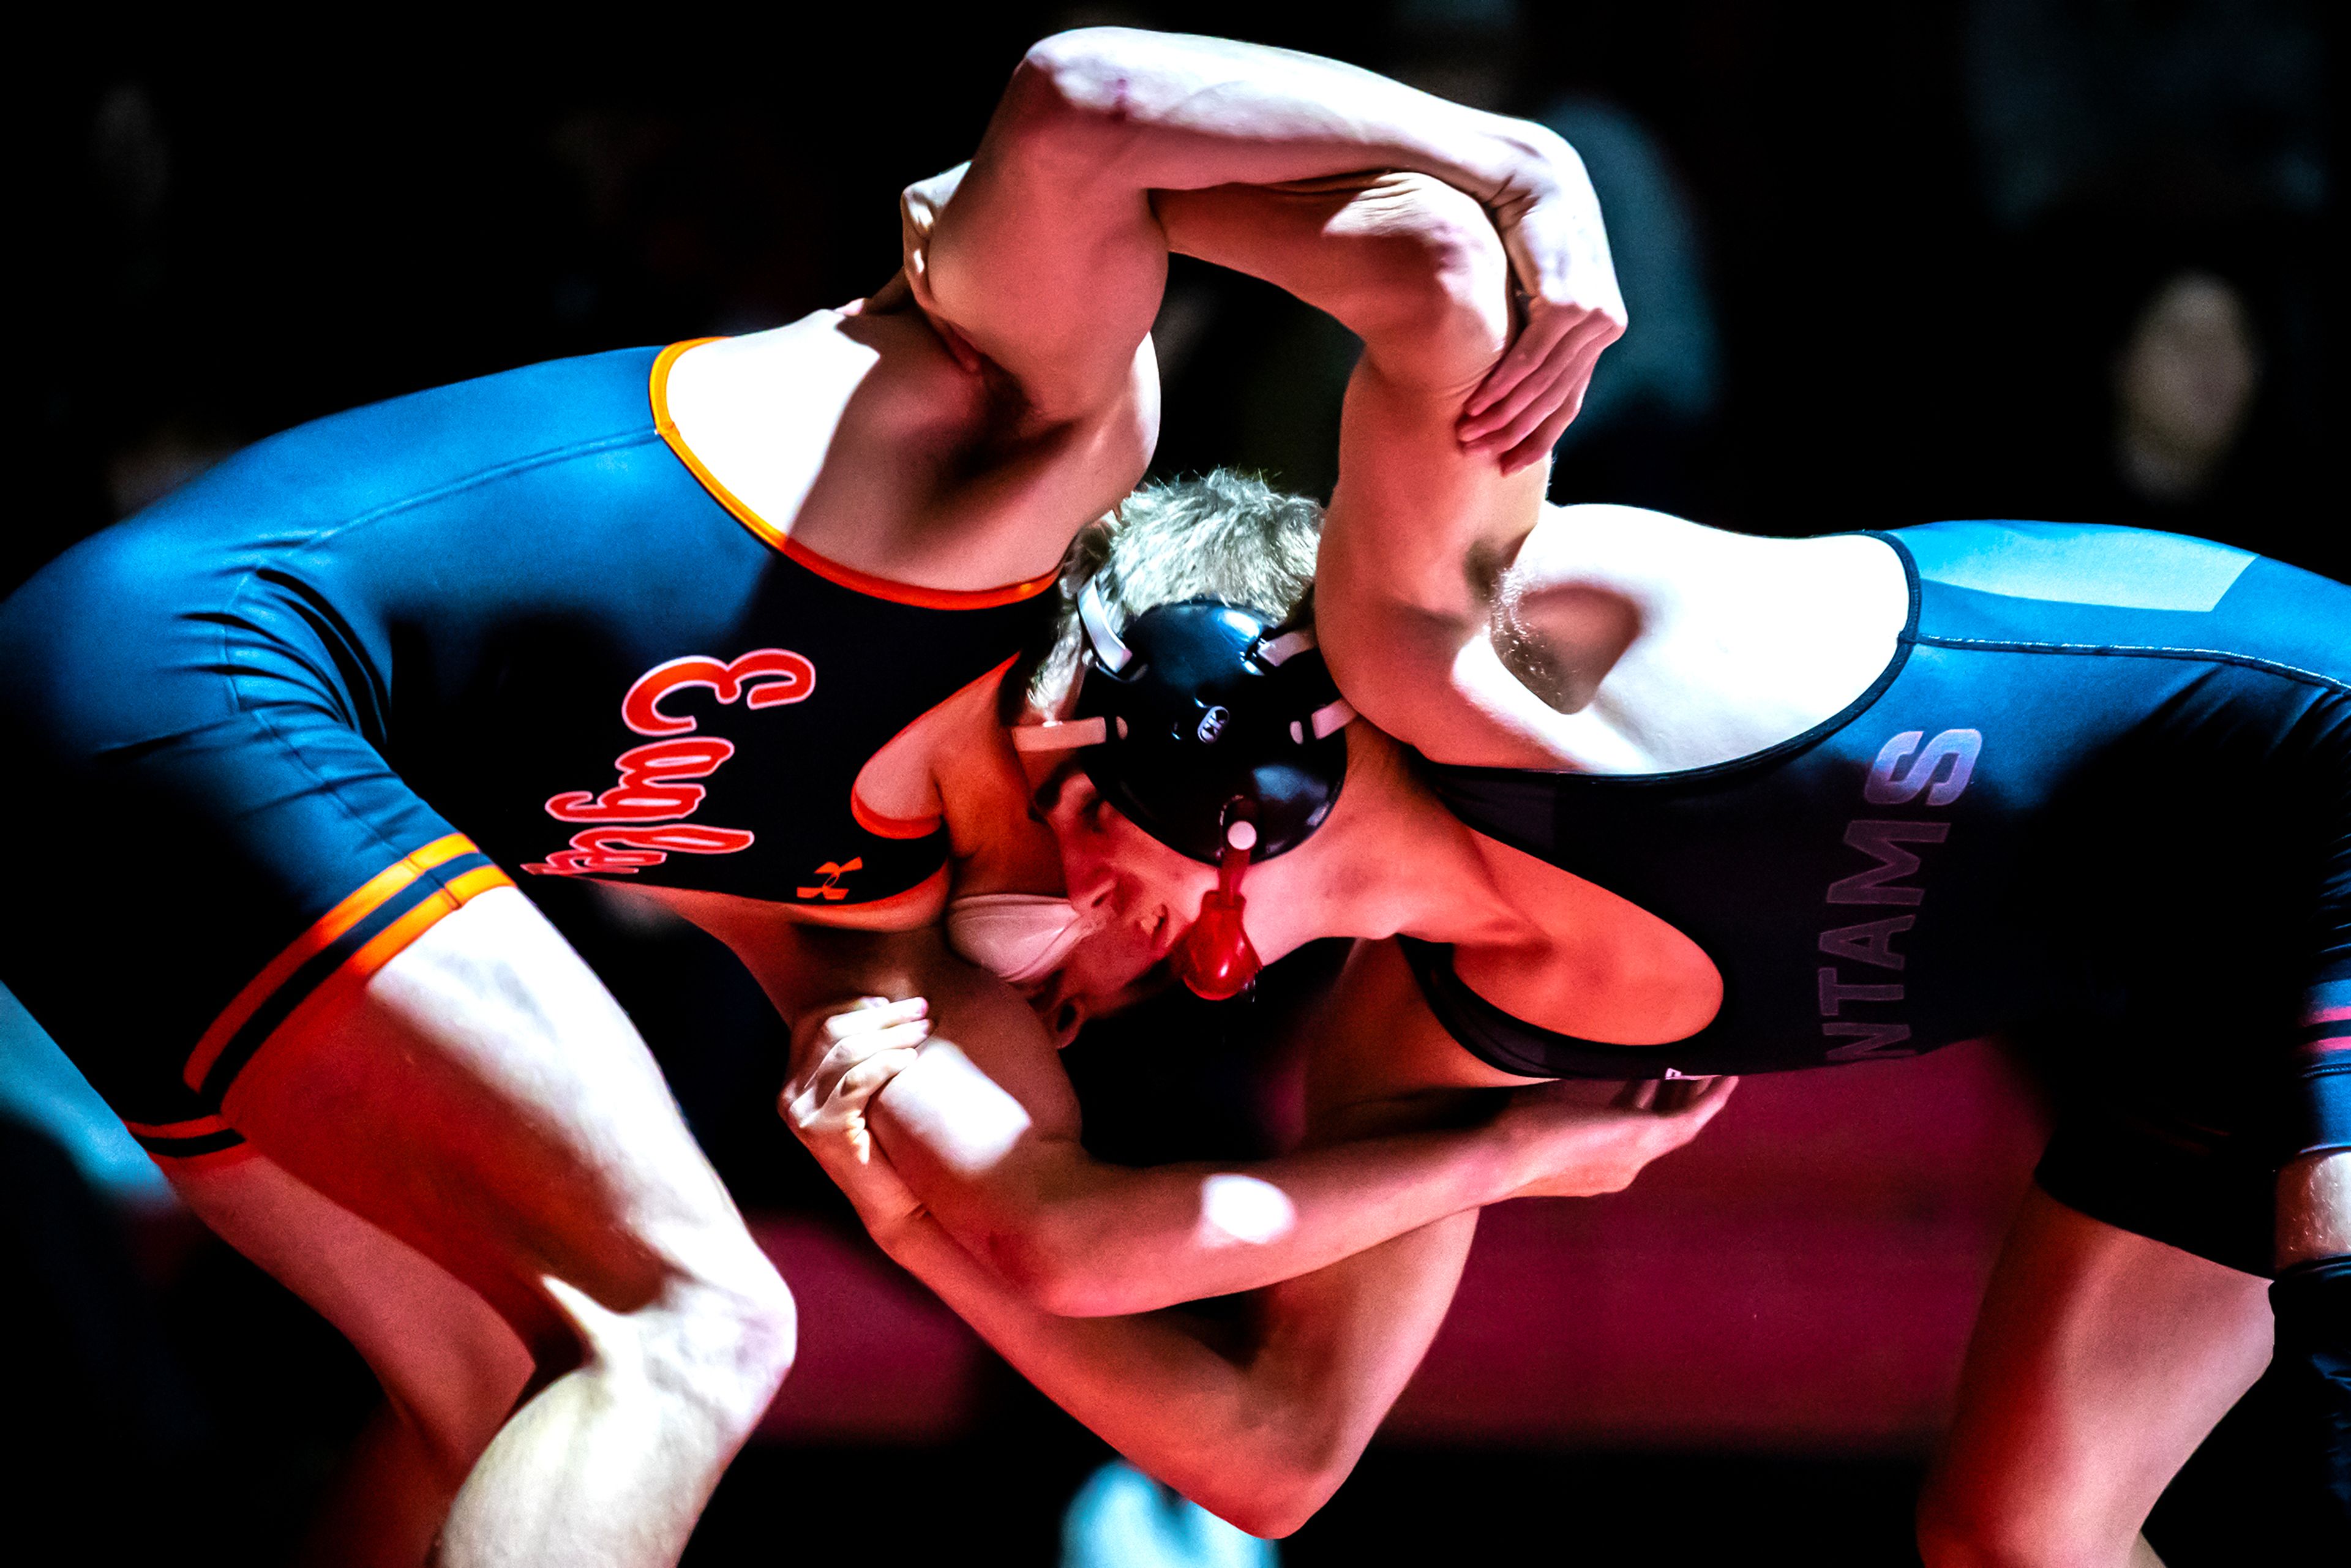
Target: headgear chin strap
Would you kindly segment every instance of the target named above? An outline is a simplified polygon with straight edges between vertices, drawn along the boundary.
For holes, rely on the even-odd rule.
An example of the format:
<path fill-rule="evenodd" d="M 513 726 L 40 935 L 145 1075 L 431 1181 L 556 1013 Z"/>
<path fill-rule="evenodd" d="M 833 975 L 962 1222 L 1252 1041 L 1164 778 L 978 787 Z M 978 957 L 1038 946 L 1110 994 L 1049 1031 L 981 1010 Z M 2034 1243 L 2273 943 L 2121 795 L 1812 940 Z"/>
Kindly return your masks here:
<path fill-rule="evenodd" d="M 1189 858 L 1218 866 L 1218 880 L 1173 959 L 1178 977 L 1202 996 L 1220 1000 L 1246 990 L 1261 966 L 1243 927 L 1240 883 L 1249 863 L 1286 853 L 1319 829 L 1336 800 L 1346 769 L 1343 727 L 1354 712 L 1338 695 L 1309 632 L 1274 632 L 1274 618 L 1255 609 L 1201 599 L 1153 607 L 1120 631 L 1091 580 L 1080 593 L 1079 610 L 1089 647 L 1074 716 L 1068 723 L 1016 728 L 1014 741 L 1022 750 L 1080 748 L 1080 761 L 1103 798 L 1155 839 Z"/>

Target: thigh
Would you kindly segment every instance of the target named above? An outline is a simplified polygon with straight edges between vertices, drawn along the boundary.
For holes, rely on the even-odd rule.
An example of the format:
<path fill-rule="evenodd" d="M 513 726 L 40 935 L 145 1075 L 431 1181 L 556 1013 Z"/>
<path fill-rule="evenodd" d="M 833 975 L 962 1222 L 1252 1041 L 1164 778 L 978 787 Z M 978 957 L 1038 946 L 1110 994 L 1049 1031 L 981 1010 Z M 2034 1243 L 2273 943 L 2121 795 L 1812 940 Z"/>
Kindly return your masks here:
<path fill-rule="evenodd" d="M 266 1155 L 253 1155 L 232 1162 L 180 1164 L 170 1171 L 174 1190 L 210 1228 L 313 1307 L 350 1340 L 423 1437 L 445 1476 L 460 1479 L 491 1440 L 531 1379 L 533 1358 L 509 1324 L 477 1293 L 429 1258 L 299 1181 Z"/>
<path fill-rule="evenodd" d="M 2035 1187 L 2028 1197 L 1992 1278 L 1968 1354 L 1954 1427 L 1921 1504 L 1925 1537 L 1995 1550 L 1991 1561 L 2123 1562 L 2164 1487 L 2269 1362 L 2271 1331 L 2265 1281 L 2089 1218 L 2058 1203 Z"/>
<path fill-rule="evenodd" d="M 541 915 L 513 888 L 493 888 L 437 920 L 368 978 L 341 1007 L 272 1034 L 224 1092 L 222 1116 L 256 1150 L 301 1183 L 431 1260 L 490 1302 L 540 1354 L 559 1354 L 577 1328 L 550 1280 L 617 1313 L 639 1311 L 681 1282 L 735 1286 L 765 1301 L 774 1279 L 683 1122 L 653 1060 L 619 1006 Z"/>

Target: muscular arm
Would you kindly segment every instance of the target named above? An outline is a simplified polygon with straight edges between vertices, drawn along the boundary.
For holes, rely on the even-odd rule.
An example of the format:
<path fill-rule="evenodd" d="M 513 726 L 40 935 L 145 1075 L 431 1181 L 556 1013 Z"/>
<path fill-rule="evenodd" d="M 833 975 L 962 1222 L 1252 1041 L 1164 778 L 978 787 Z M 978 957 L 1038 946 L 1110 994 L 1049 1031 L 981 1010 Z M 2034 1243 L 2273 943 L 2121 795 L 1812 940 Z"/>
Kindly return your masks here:
<path fill-rule="evenodd" d="M 1487 679 L 1514 652 L 1506 573 L 1521 559 L 1542 515 L 1546 465 L 1510 473 L 1458 440 L 1455 413 L 1461 397 L 1503 357 L 1510 331 L 1503 254 L 1483 214 L 1458 193 L 1419 176 L 1331 180 L 1280 192 L 1236 188 L 1162 195 L 1158 205 L 1172 247 L 1271 280 L 1329 312 L 1364 339 L 1364 351 L 1347 390 L 1338 477 L 1318 557 L 1315 607 L 1318 638 L 1341 688 L 1364 716 L 1439 760 L 1516 761 L 1491 754 L 1490 728 L 1520 721 L 1515 708 L 1541 704 L 1518 670 Z M 1540 602 L 1516 608 L 1540 615 L 1563 608 Z"/>
<path fill-rule="evenodd" d="M 1147 1470 L 1248 1531 L 1281 1535 L 1301 1524 L 1341 1484 L 1423 1356 L 1446 1313 L 1474 1231 L 1475 1214 L 1452 1215 L 1257 1294 L 1242 1324 L 1224 1329 L 1172 1311 L 1127 1317 L 1073 1319 L 1049 1313 L 971 1255 L 886 1172 L 847 1164 L 838 1144 L 819 1155 L 859 1202 L 882 1245 L 958 1312 L 1041 1389 Z M 1442 1088 L 1444 1054 L 1451 1049 L 1388 945 L 1366 945 L 1358 951 L 1331 1006 L 1321 1010 L 1309 1071 L 1309 1143 L 1320 1150 L 1343 1138 L 1368 1147 L 1461 1116 L 1461 1096 Z M 1653 1154 L 1686 1140 L 1713 1113 L 1702 1106 L 1669 1116 L 1643 1116 Z"/>
<path fill-rule="evenodd" d="M 908 261 L 926 308 L 1014 378 L 1040 417 L 1063 421 L 1117 397 L 1160 303 L 1167 249 L 1150 193 L 1306 179 L 1370 167 L 1421 171 L 1467 193 L 1502 222 L 1544 328 L 1527 351 L 1539 360 L 1586 319 L 1585 295 L 1615 296 L 1593 205 L 1573 152 L 1543 128 L 1456 106 L 1363 70 L 1305 55 L 1210 38 L 1092 27 L 1054 36 L 1034 47 L 1016 71 L 966 174 Z M 1552 362 L 1554 374 L 1590 365 L 1571 353 Z"/>
<path fill-rule="evenodd" d="M 1074 1319 L 1050 1314 L 967 1251 L 937 1219 L 918 1210 L 875 1232 L 887 1251 L 930 1286 L 1040 1388 L 1151 1474 L 1253 1534 L 1283 1535 L 1299 1527 L 1338 1487 L 1417 1365 L 1447 1310 L 1475 1227 L 1474 1212 L 1450 1217 L 1257 1294 L 1239 1325 L 1209 1323 L 1176 1310 L 1125 1317 Z M 1394 1100 L 1322 1051 L 1310 1078 L 1310 1143 L 1319 1154 L 1336 1139 L 1395 1140 L 1458 1110 L 1438 1100 Z M 1382 1023 L 1364 1012 L 1384 1000 L 1345 982 L 1326 1020 L 1331 1038 Z"/>
<path fill-rule="evenodd" d="M 1246 1329 L 1230 1337 L 1175 1310 L 1141 1316 L 1081 1319 L 1046 1313 L 962 1249 L 937 1222 L 924 1216 L 882 1241 L 893 1257 L 927 1284 L 1038 1387 L 1146 1471 L 1252 1534 L 1279 1537 L 1297 1529 L 1336 1490 L 1418 1364 L 1447 1311 L 1475 1228 L 1475 1213 L 1456 1216 L 1259 1294 Z"/>
<path fill-rule="evenodd" d="M 1515 1106 L 1472 1127 L 1419 1127 L 1318 1141 L 1316 1145 L 1273 1160 L 1228 1165 L 1188 1163 L 1136 1169 L 1097 1161 L 1081 1147 L 1076 1099 L 1042 1027 L 1009 988 L 946 952 L 932 932 L 878 938 L 802 933 L 798 974 L 820 976 L 824 990 L 928 998 L 935 1033 L 918 1058 L 872 1102 L 872 1136 L 908 1186 L 956 1241 L 1023 1298 L 1053 1313 L 1091 1316 L 1131 1312 L 1251 1289 L 1307 1273 L 1438 1219 L 1469 1211 L 1547 1179 L 1586 1192 L 1621 1186 L 1651 1151 L 1598 1108 L 1543 1103 Z M 815 1070 L 809 1045 L 795 1053 L 794 1082 L 805 1082 Z M 789 1017 L 805 1013 L 807 998 L 777 996 Z"/>

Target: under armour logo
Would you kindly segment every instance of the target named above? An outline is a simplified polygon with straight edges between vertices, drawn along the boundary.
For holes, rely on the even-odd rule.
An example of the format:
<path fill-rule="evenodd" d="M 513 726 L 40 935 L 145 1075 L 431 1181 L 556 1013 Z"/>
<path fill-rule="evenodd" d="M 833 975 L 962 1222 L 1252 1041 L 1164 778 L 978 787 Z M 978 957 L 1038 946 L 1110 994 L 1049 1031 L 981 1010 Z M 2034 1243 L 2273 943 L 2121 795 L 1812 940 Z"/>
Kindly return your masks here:
<path fill-rule="evenodd" d="M 1231 717 L 1228 709 L 1221 706 L 1211 706 L 1204 715 L 1196 730 L 1196 738 L 1204 744 L 1213 744 L 1217 740 Z"/>
<path fill-rule="evenodd" d="M 824 879 L 820 884 L 799 886 L 796 891 L 799 898 L 841 901 L 848 897 L 848 889 L 837 885 L 840 878 L 862 869 L 862 857 L 856 857 L 844 863 L 830 862 L 823 862 L 816 868 L 815 873 Z"/>

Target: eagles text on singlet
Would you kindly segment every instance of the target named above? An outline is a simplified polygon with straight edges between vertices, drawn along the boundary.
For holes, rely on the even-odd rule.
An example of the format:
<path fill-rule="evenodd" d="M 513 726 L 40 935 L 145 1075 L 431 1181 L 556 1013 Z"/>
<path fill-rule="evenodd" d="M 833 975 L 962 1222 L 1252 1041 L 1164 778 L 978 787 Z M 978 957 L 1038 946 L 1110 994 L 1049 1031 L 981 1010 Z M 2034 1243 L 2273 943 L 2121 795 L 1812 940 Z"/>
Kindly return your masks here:
<path fill-rule="evenodd" d="M 734 742 L 698 733 L 698 719 L 664 710 L 663 699 L 688 688 L 707 688 L 720 704 L 756 709 L 803 702 L 815 691 L 814 664 L 798 653 L 768 647 L 746 653 L 728 663 L 700 654 L 672 659 L 644 673 L 630 687 L 622 703 L 622 719 L 634 733 L 658 738 L 623 752 L 614 760 L 619 782 L 597 795 L 580 789 L 554 795 L 544 803 L 549 815 L 566 823 L 592 823 L 571 835 L 569 846 L 522 869 L 540 874 L 627 874 L 664 862 L 670 853 L 726 854 L 747 849 L 757 839 L 752 831 L 686 822 L 707 793 L 702 783 L 736 752 Z M 836 876 L 848 867 L 822 867 Z M 825 897 L 842 896 L 828 888 Z"/>

